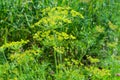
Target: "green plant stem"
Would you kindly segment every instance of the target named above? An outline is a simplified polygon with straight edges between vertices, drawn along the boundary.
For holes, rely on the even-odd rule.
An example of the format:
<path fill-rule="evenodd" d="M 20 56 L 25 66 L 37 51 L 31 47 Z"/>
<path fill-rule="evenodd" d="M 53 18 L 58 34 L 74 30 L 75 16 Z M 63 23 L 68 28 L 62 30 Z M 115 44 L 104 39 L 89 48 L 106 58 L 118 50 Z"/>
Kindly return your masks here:
<path fill-rule="evenodd" d="M 5 62 L 8 62 L 6 56 L 4 52 L 3 53 L 2 51 Z"/>
<path fill-rule="evenodd" d="M 9 28 L 5 27 L 5 32 L 4 43 L 5 45 L 7 43 L 7 39 L 8 33 L 8 29 Z"/>
<path fill-rule="evenodd" d="M 57 66 L 57 55 L 55 51 L 54 52 L 54 58 L 56 70 L 56 73 L 58 73 Z"/>

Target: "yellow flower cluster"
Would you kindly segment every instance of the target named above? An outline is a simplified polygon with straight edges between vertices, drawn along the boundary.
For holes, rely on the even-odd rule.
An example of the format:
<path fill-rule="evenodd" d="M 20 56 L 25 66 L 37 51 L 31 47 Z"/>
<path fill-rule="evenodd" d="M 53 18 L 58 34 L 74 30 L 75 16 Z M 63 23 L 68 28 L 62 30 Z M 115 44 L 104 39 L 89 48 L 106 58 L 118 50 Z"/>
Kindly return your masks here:
<path fill-rule="evenodd" d="M 43 17 L 42 19 L 41 19 L 33 25 L 30 27 L 34 28 L 32 27 L 43 25 L 44 26 L 43 29 L 45 27 L 46 29 L 46 27 L 50 29 L 55 28 L 57 28 L 56 25 L 59 26 L 57 25 L 62 25 L 63 21 L 65 23 L 72 23 L 72 22 L 71 18 L 74 17 L 79 16 L 77 17 L 84 18 L 82 14 L 74 10 L 73 10 L 69 7 L 57 7 L 51 8 L 49 7 L 47 8 L 43 10 L 42 9 Z"/>
<path fill-rule="evenodd" d="M 118 26 L 115 25 L 109 21 L 109 23 L 108 24 L 110 29 L 114 30 L 118 29 Z"/>
<path fill-rule="evenodd" d="M 96 31 L 100 33 L 104 32 L 104 27 L 100 26 L 96 26 L 95 29 Z"/>
<path fill-rule="evenodd" d="M 69 39 L 75 39 L 77 38 L 72 35 L 70 35 L 64 32 L 60 32 L 54 31 L 58 36 L 58 40 Z"/>
<path fill-rule="evenodd" d="M 28 40 L 26 41 L 22 40 L 20 41 L 7 43 L 0 47 L 0 51 L 4 51 L 4 49 L 8 48 L 12 49 L 17 50 L 24 44 L 28 43 L 30 41 Z"/>
<path fill-rule="evenodd" d="M 42 52 L 39 50 L 27 50 L 24 52 L 19 53 L 11 54 L 9 58 L 11 61 L 16 61 L 19 65 L 30 61 L 33 61 L 35 56 L 40 55 L 38 54 Z"/>
<path fill-rule="evenodd" d="M 71 13 L 73 17 L 79 16 L 80 18 L 84 18 L 83 15 L 78 12 L 77 12 L 73 10 L 71 10 Z"/>
<path fill-rule="evenodd" d="M 54 51 L 58 53 L 63 54 L 65 51 L 64 47 L 53 47 Z"/>
<path fill-rule="evenodd" d="M 43 39 L 46 40 L 44 39 L 51 41 L 57 41 L 55 40 L 60 41 L 61 41 L 69 39 L 72 39 L 73 40 L 77 38 L 72 35 L 70 35 L 64 32 L 58 32 L 54 30 L 50 30 L 52 31 L 49 30 L 47 31 L 43 31 L 45 32 L 39 31 L 32 37 L 35 39 L 39 41 L 42 41 Z M 53 34 L 52 35 L 52 33 L 53 33 Z"/>
<path fill-rule="evenodd" d="M 74 67 L 72 66 L 76 67 L 79 67 L 80 65 L 83 66 L 83 65 L 80 61 L 75 59 L 70 59 L 66 58 L 64 59 L 65 61 L 67 66 L 69 66 Z"/>
<path fill-rule="evenodd" d="M 87 59 L 92 63 L 96 63 L 101 61 L 100 60 L 96 58 L 92 58 L 92 57 L 87 55 Z"/>
<path fill-rule="evenodd" d="M 106 44 L 108 45 L 107 46 L 111 48 L 116 48 L 118 44 L 117 42 L 110 42 Z"/>
<path fill-rule="evenodd" d="M 92 75 L 96 76 L 97 77 L 101 77 L 101 78 L 105 76 L 110 76 L 111 74 L 110 75 L 110 70 L 102 69 L 100 69 L 96 67 L 90 66 L 92 67 L 85 67 L 86 70 L 92 73 Z"/>

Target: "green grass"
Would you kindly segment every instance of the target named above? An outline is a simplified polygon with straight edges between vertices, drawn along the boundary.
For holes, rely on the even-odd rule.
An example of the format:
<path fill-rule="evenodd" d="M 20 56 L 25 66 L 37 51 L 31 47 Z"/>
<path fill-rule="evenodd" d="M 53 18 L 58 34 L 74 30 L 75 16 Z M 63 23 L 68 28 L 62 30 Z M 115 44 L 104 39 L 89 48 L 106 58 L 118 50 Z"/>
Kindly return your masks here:
<path fill-rule="evenodd" d="M 116 0 L 8 0 L 1 0 L 0 3 L 0 80 L 119 80 L 120 78 L 117 74 L 120 74 L 120 45 L 119 47 L 120 41 L 120 34 L 119 36 L 120 30 L 120 1 Z"/>

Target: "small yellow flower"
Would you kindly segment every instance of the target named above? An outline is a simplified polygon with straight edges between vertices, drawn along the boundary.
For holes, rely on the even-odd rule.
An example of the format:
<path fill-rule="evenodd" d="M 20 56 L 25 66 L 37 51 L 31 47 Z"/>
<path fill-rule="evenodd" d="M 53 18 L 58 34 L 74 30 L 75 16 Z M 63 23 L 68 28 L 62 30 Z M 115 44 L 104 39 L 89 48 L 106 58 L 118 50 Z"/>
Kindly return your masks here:
<path fill-rule="evenodd" d="M 92 58 L 91 56 L 87 56 L 87 59 L 90 60 L 91 63 L 95 63 L 100 62 L 100 60 L 96 58 Z"/>
<path fill-rule="evenodd" d="M 97 32 L 101 33 L 104 32 L 104 27 L 99 26 L 95 26 L 97 27 L 95 28 Z"/>
<path fill-rule="evenodd" d="M 62 36 L 58 36 L 58 40 L 61 41 L 63 40 L 63 37 Z"/>
<path fill-rule="evenodd" d="M 115 42 L 110 42 L 112 43 L 107 43 L 107 46 L 111 48 L 113 48 L 117 47 L 117 44 L 119 43 Z"/>
<path fill-rule="evenodd" d="M 71 13 L 73 17 L 79 16 L 80 18 L 84 18 L 82 14 L 73 10 L 71 10 Z"/>
<path fill-rule="evenodd" d="M 71 40 L 72 39 L 76 39 L 77 38 L 72 35 L 70 35 Z"/>
<path fill-rule="evenodd" d="M 109 21 L 109 24 L 108 22 L 110 29 L 115 30 L 119 27 L 115 25 Z"/>
<path fill-rule="evenodd" d="M 61 34 L 64 38 L 65 39 L 69 39 L 69 35 L 67 33 L 63 32 Z"/>

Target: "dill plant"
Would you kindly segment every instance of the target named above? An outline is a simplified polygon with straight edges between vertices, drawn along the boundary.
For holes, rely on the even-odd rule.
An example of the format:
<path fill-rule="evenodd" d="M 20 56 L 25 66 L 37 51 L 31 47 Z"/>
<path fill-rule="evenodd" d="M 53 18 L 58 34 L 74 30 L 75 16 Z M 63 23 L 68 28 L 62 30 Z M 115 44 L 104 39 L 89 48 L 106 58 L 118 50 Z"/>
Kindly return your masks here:
<path fill-rule="evenodd" d="M 119 67 L 119 55 L 120 49 L 119 42 L 120 22 L 119 24 L 120 19 L 119 10 L 119 1 L 115 0 L 13 0 L 8 0 L 10 1 L 5 0 L 1 0 L 0 3 L 0 43 L 0 80 L 10 80 L 8 79 L 15 80 L 54 80 L 84 80 L 88 79 L 95 80 L 109 80 L 107 79 L 119 80 L 119 77 L 115 75 L 120 72 Z"/>

